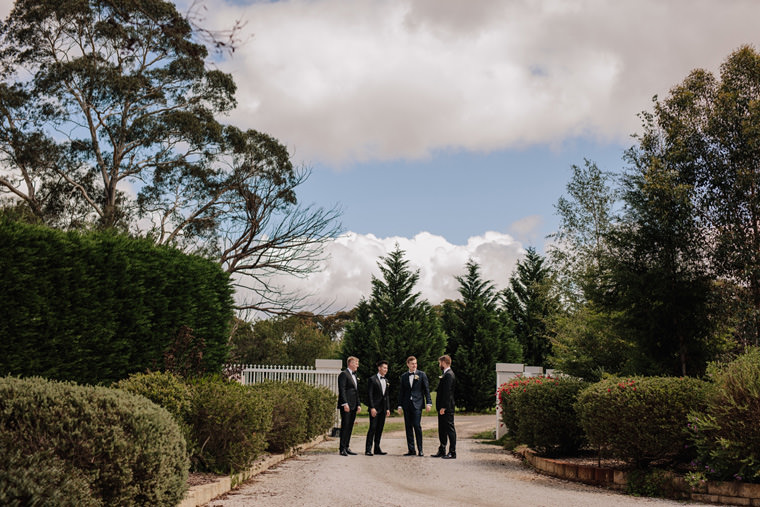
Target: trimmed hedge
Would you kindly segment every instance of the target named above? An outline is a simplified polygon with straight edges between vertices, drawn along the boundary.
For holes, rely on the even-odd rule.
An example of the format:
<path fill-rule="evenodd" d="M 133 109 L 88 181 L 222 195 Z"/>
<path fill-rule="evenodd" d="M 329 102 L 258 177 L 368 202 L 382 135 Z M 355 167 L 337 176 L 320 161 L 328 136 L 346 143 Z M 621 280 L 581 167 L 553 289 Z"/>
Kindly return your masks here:
<path fill-rule="evenodd" d="M 289 382 L 277 382 L 272 381 L 248 386 L 265 397 L 272 403 L 271 428 L 266 437 L 268 451 L 274 453 L 281 453 L 292 447 L 306 441 L 308 419 L 307 408 L 304 398 L 301 393 L 302 386 Z"/>
<path fill-rule="evenodd" d="M 195 337 L 204 343 L 202 365 L 206 371 L 218 372 L 227 355 L 228 326 L 233 315 L 232 288 L 228 276 L 219 265 L 201 257 L 186 255 L 173 248 L 155 245 L 147 239 L 136 239 L 113 232 L 65 232 L 38 226 L 0 220 L 0 303 L 5 314 L 0 321 L 0 374 L 43 377 L 92 384 L 109 383 L 126 377 L 133 372 L 159 368 L 182 326 L 191 328 Z"/>
<path fill-rule="evenodd" d="M 307 427 L 306 436 L 307 440 L 315 438 L 326 433 L 333 427 L 337 402 L 337 396 L 326 387 L 319 387 L 303 384 L 302 394 L 305 399 L 307 410 Z"/>
<path fill-rule="evenodd" d="M 186 441 L 188 455 L 192 457 L 197 453 L 197 443 L 194 439 L 189 424 L 193 398 L 193 389 L 187 384 L 183 378 L 169 372 L 151 372 L 134 374 L 128 378 L 120 381 L 113 386 L 144 397 L 167 410 L 178 424 Z"/>
<path fill-rule="evenodd" d="M 212 376 L 196 379 L 191 382 L 193 397 L 189 420 L 192 435 L 198 449 L 193 461 L 197 469 L 226 474 L 244 470 L 265 450 L 267 435 L 272 425 L 272 403 L 262 392 L 234 381 L 229 381 L 219 376 Z"/>
<path fill-rule="evenodd" d="M 337 401 L 335 395 L 327 389 L 322 387 L 315 387 L 302 382 L 275 382 L 271 381 L 254 385 L 249 387 L 260 392 L 273 403 L 272 426 L 267 436 L 267 450 L 276 453 L 281 453 L 308 440 L 326 432 L 332 426 L 335 408 Z"/>
<path fill-rule="evenodd" d="M 532 377 L 530 378 L 518 378 L 500 387 L 498 395 L 502 408 L 502 419 L 514 440 L 527 445 L 540 454 L 549 455 L 571 454 L 579 450 L 586 441 L 574 406 L 579 392 L 588 386 L 587 382 L 571 377 Z"/>
<path fill-rule="evenodd" d="M 4 455 L 3 476 L 0 505 L 53 505 L 59 496 L 71 495 L 72 503 L 87 505 L 175 505 L 181 501 L 186 491 L 189 464 L 181 431 L 167 411 L 144 398 L 120 390 L 51 381 L 39 378 L 20 379 L 13 377 L 2 377 L 0 383 L 0 448 L 16 450 L 11 456 Z M 37 472 L 51 475 L 43 484 L 38 482 Z M 36 470 L 34 465 L 42 463 L 44 467 Z"/>
<path fill-rule="evenodd" d="M 730 363 L 723 365 L 712 365 L 707 369 L 714 382 L 707 397 L 707 404 L 705 410 L 689 414 L 691 439 L 695 444 L 701 471 L 710 478 L 722 480 L 740 480 L 748 482 L 760 482 L 760 348 L 751 348 L 747 352 Z"/>
<path fill-rule="evenodd" d="M 613 456 L 643 467 L 656 460 L 672 460 L 683 459 L 688 449 L 687 430 L 687 416 L 690 411 L 704 408 L 707 383 L 693 378 L 653 377 L 607 378 L 590 386 L 580 393 L 576 406 L 582 426 L 591 445 L 609 452 Z"/>

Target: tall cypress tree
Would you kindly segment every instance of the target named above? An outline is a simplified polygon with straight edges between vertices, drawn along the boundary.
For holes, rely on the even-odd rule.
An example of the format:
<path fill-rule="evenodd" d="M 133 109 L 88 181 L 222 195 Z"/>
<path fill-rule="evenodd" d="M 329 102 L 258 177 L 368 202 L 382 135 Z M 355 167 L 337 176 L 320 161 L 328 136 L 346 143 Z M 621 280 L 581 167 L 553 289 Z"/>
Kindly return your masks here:
<path fill-rule="evenodd" d="M 557 299 L 552 290 L 553 279 L 550 269 L 544 265 L 545 259 L 536 252 L 534 248 L 529 247 L 524 259 L 518 262 L 515 272 L 510 278 L 509 286 L 503 292 L 505 310 L 514 323 L 514 332 L 522 347 L 524 360 L 528 365 L 547 367 L 551 348 L 551 338 L 548 323 L 557 313 L 559 306 Z"/>
<path fill-rule="evenodd" d="M 364 379 L 377 372 L 374 365 L 378 359 L 388 360 L 391 403 L 395 403 L 398 393 L 398 380 L 406 368 L 406 358 L 411 355 L 417 356 L 419 368 L 427 373 L 431 381 L 431 390 L 435 387 L 438 367 L 437 359 L 443 352 L 446 340 L 437 316 L 428 302 L 420 299 L 420 292 L 413 292 L 419 277 L 419 272 L 410 270 L 403 251 L 397 245 L 396 249 L 378 262 L 383 278 L 372 277 L 372 290 L 370 300 L 362 300 L 357 307 L 355 320 L 348 324 L 343 338 L 342 351 L 343 358 L 354 355 L 360 359 L 359 376 Z M 360 389 L 360 395 L 366 395 L 366 389 Z"/>
<path fill-rule="evenodd" d="M 458 406 L 468 411 L 480 411 L 494 406 L 495 374 L 495 363 L 500 362 L 519 362 L 521 358 L 521 347 L 515 338 L 507 321 L 501 318 L 497 303 L 498 295 L 490 281 L 481 280 L 478 264 L 471 260 L 466 265 L 468 275 L 456 278 L 460 285 L 459 290 L 462 299 L 454 302 L 448 301 L 443 304 L 444 328 L 448 337 L 448 351 L 451 356 L 457 379 L 456 402 Z"/>

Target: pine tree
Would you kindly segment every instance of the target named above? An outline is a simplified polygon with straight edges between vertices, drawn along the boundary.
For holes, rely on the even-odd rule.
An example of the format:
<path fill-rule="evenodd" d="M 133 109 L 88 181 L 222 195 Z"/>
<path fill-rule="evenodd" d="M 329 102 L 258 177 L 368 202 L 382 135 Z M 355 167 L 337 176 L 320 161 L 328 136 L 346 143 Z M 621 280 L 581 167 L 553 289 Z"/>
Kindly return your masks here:
<path fill-rule="evenodd" d="M 460 285 L 459 290 L 462 299 L 458 301 L 448 301 L 443 304 L 444 328 L 448 337 L 448 351 L 452 358 L 453 367 L 457 377 L 456 404 L 467 411 L 480 411 L 494 406 L 495 374 L 495 363 L 500 362 L 521 362 L 521 349 L 507 322 L 501 318 L 497 303 L 498 295 L 491 282 L 480 279 L 478 264 L 471 260 L 467 264 L 467 276 L 456 278 Z"/>
<path fill-rule="evenodd" d="M 529 365 L 547 367 L 551 348 L 551 338 L 548 323 L 556 314 L 559 307 L 557 299 L 552 290 L 553 279 L 550 269 L 544 265 L 545 259 L 536 252 L 534 248 L 529 247 L 524 259 L 518 262 L 516 269 L 510 279 L 509 286 L 503 293 L 504 307 L 514 324 L 514 333 L 522 347 L 524 361 Z"/>
<path fill-rule="evenodd" d="M 357 306 L 355 320 L 347 325 L 342 344 L 342 355 L 344 359 L 353 355 L 360 359 L 358 374 L 362 380 L 376 373 L 375 362 L 381 359 L 389 361 L 388 378 L 391 390 L 390 394 L 391 404 L 395 404 L 398 393 L 398 380 L 406 368 L 406 358 L 411 355 L 417 357 L 419 369 L 427 373 L 431 381 L 431 391 L 436 385 L 438 367 L 437 359 L 444 352 L 445 338 L 438 318 L 428 302 L 420 299 L 420 293 L 413 291 L 419 277 L 419 272 L 409 270 L 408 261 L 403 258 L 404 253 L 396 244 L 396 249 L 378 262 L 383 278 L 372 277 L 372 290 L 370 299 L 361 301 Z M 360 389 L 360 395 L 365 396 L 366 389 Z"/>

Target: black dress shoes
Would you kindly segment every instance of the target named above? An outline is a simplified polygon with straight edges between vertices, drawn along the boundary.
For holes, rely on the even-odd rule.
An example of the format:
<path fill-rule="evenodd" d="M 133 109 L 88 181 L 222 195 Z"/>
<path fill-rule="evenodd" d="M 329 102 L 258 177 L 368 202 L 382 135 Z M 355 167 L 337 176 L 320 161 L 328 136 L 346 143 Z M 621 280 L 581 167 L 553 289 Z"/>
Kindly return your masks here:
<path fill-rule="evenodd" d="M 364 455 L 365 454 L 367 456 L 373 456 L 373 453 L 370 451 L 365 451 Z"/>
<path fill-rule="evenodd" d="M 411 451 L 406 453 L 402 456 L 415 456 L 416 454 L 415 452 Z"/>
<path fill-rule="evenodd" d="M 445 456 L 446 454 L 445 450 L 440 448 L 439 448 L 436 454 L 431 455 L 431 457 L 436 457 L 436 458 Z"/>
<path fill-rule="evenodd" d="M 342 449 L 340 451 L 340 455 L 343 456 L 348 456 L 348 452 L 347 454 L 346 450 Z"/>
<path fill-rule="evenodd" d="M 379 455 L 386 455 L 387 453 L 379 449 L 376 449 L 374 452 L 374 454 Z"/>
<path fill-rule="evenodd" d="M 444 459 L 456 459 L 456 452 L 449 452 L 449 453 L 441 457 Z"/>
<path fill-rule="evenodd" d="M 421 450 L 418 452 L 418 456 L 422 457 L 423 456 L 424 456 L 423 452 Z"/>
<path fill-rule="evenodd" d="M 346 449 L 345 452 L 349 455 L 355 455 L 357 454 L 349 449 Z"/>

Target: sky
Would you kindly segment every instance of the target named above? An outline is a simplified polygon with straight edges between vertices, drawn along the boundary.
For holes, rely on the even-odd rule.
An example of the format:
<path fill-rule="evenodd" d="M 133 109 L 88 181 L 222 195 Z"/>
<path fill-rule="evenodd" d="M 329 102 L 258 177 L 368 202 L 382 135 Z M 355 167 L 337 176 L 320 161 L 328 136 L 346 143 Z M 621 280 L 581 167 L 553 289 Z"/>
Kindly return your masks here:
<path fill-rule="evenodd" d="M 653 95 L 663 96 L 697 67 L 715 72 L 730 53 L 745 43 L 760 48 L 760 2 L 749 0 L 291 0 L 278 1 L 218 0 L 194 3 L 194 13 L 208 28 L 228 29 L 237 19 L 245 23 L 236 52 L 214 64 L 232 75 L 238 86 L 238 106 L 225 121 L 273 135 L 290 149 L 294 161 L 312 170 L 309 179 L 298 189 L 299 202 L 328 208 L 339 205 L 344 234 L 326 246 L 328 258 L 310 278 L 280 280 L 290 289 L 313 293 L 312 303 L 333 309 L 351 309 L 363 297 L 369 297 L 371 276 L 378 276 L 377 262 L 398 245 L 421 277 L 416 289 L 433 304 L 458 296 L 455 276 L 463 275 L 468 258 L 480 263 L 482 275 L 499 289 L 505 287 L 516 263 L 530 245 L 545 254 L 549 236 L 559 224 L 554 207 L 569 180 L 572 165 L 594 160 L 603 170 L 619 172 L 626 166 L 621 156 L 640 127 L 639 112 L 651 110 Z M 181 11 L 192 2 L 178 2 Z"/>

